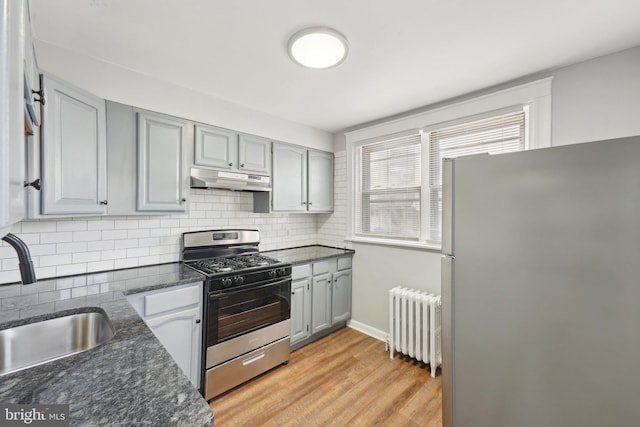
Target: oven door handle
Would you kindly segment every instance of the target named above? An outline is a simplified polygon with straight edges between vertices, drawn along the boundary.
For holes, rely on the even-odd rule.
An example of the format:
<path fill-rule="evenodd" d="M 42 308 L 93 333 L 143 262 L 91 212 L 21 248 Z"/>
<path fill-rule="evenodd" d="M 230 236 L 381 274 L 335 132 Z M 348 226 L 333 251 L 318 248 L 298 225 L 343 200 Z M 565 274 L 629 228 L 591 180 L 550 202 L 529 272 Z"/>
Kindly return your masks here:
<path fill-rule="evenodd" d="M 249 286 L 233 291 L 217 291 L 209 293 L 209 301 L 212 301 L 218 298 L 231 295 L 234 295 L 246 292 L 260 289 L 264 289 L 269 287 L 282 285 L 283 283 L 290 282 L 292 278 L 288 277 L 288 278 L 275 282 L 271 282 L 257 286 Z"/>

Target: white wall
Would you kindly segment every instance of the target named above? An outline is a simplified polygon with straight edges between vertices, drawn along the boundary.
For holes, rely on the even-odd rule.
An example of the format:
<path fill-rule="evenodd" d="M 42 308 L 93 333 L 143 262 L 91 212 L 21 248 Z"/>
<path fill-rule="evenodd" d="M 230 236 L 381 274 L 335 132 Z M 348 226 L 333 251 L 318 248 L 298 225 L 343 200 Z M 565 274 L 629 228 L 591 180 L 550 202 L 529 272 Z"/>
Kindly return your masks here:
<path fill-rule="evenodd" d="M 636 135 L 640 135 L 640 47 L 598 58 L 554 71 L 552 99 L 552 145 L 561 145 Z"/>
<path fill-rule="evenodd" d="M 38 63 L 40 68 L 100 97 L 146 109 L 247 133 L 327 151 L 333 151 L 333 139 L 330 133 L 270 115 L 266 112 L 254 110 L 157 79 L 153 76 L 143 74 L 127 69 L 50 44 L 36 40 L 35 44 Z"/>
<path fill-rule="evenodd" d="M 549 76 L 554 76 L 552 84 L 552 145 L 559 145 L 640 134 L 640 47 L 624 51 L 530 77 L 523 81 L 531 81 Z M 356 250 L 353 266 L 353 323 L 362 326 L 374 334 L 386 333 L 388 329 L 388 308 L 387 291 L 398 284 L 440 293 L 440 254 L 427 251 L 375 245 L 354 243 L 350 246 Z M 339 134 L 334 137 L 335 147 L 344 147 L 344 135 Z M 484 93 L 509 86 L 501 85 Z M 333 218 L 332 223 L 339 223 L 339 219 Z M 385 123 L 384 118 L 374 123 Z M 437 107 L 443 107 L 446 103 L 439 103 Z M 341 223 L 347 224 L 345 217 Z M 480 96 L 483 92 L 472 94 Z M 429 107 L 420 110 L 428 111 Z M 521 84 L 522 80 L 513 84 Z"/>

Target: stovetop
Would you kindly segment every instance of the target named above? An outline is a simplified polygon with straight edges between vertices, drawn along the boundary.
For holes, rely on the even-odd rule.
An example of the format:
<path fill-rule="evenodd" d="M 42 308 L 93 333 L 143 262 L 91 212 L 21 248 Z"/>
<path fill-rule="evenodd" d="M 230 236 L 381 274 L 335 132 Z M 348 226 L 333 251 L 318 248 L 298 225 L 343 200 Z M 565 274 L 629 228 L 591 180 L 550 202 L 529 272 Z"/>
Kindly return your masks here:
<path fill-rule="evenodd" d="M 235 272 L 244 272 L 244 270 L 250 270 L 264 268 L 284 264 L 280 261 L 269 257 L 263 256 L 258 253 L 250 253 L 248 254 L 238 255 L 234 256 L 210 258 L 188 262 L 188 265 L 208 275 L 214 275 Z"/>

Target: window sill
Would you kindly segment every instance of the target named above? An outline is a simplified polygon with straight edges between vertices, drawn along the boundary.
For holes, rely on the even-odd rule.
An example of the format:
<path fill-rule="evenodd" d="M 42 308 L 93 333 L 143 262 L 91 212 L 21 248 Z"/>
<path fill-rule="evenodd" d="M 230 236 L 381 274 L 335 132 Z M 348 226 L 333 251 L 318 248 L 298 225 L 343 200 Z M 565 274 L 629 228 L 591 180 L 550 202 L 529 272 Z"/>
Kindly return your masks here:
<path fill-rule="evenodd" d="M 422 250 L 432 252 L 441 253 L 441 245 L 431 244 L 424 242 L 405 241 L 401 240 L 384 239 L 380 239 L 361 237 L 353 237 L 344 240 L 358 244 L 367 244 L 385 246 L 396 247 L 400 248 Z"/>

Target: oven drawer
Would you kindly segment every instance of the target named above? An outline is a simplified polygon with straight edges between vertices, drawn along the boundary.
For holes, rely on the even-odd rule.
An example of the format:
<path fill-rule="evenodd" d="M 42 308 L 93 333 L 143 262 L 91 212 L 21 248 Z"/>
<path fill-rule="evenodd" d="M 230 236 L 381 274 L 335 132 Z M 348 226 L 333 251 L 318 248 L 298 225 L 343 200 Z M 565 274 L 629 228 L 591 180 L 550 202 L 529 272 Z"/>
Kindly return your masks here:
<path fill-rule="evenodd" d="M 290 352 L 290 337 L 286 337 L 249 353 L 231 360 L 214 368 L 207 370 L 206 375 L 205 399 L 208 400 L 270 369 L 288 361 Z"/>

